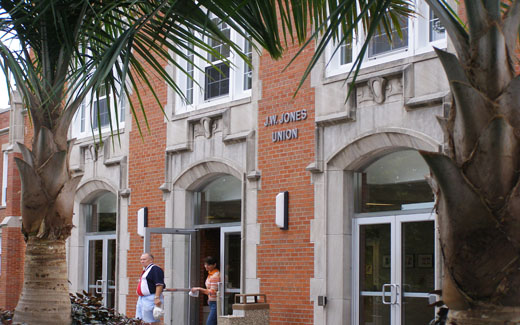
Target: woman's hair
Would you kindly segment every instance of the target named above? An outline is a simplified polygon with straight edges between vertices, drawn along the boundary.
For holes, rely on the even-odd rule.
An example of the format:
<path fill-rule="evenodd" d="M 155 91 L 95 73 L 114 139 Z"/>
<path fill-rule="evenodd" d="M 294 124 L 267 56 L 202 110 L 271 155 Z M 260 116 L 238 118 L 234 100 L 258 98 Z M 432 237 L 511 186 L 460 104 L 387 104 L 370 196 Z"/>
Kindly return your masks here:
<path fill-rule="evenodd" d="M 211 256 L 206 256 L 208 257 L 204 258 L 204 263 L 208 265 L 212 265 L 217 264 L 217 259 Z"/>

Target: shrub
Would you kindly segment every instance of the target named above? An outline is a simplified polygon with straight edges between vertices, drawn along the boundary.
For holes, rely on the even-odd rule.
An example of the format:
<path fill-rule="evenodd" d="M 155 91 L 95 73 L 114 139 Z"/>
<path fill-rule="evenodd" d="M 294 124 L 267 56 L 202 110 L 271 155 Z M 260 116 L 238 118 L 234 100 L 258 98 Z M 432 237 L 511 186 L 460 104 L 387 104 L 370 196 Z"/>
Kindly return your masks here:
<path fill-rule="evenodd" d="M 105 324 L 109 325 L 130 324 L 143 324 L 141 320 L 130 318 L 116 312 L 111 308 L 104 307 L 102 303 L 102 297 L 94 296 L 84 291 L 82 293 L 70 294 L 72 309 L 72 325 L 81 324 Z"/>
<path fill-rule="evenodd" d="M 13 311 L 8 310 L 4 310 L 0 309 L 0 323 L 3 324 L 12 324 L 13 312 Z"/>
<path fill-rule="evenodd" d="M 96 297 L 84 291 L 82 293 L 70 294 L 72 322 L 73 325 L 92 324 L 101 324 L 112 325 L 129 324 L 136 325 L 143 324 L 141 320 L 130 318 L 116 312 L 111 308 L 104 307 L 102 303 L 102 297 Z M 9 325 L 12 324 L 13 315 L 13 311 L 0 309 L 0 323 Z"/>

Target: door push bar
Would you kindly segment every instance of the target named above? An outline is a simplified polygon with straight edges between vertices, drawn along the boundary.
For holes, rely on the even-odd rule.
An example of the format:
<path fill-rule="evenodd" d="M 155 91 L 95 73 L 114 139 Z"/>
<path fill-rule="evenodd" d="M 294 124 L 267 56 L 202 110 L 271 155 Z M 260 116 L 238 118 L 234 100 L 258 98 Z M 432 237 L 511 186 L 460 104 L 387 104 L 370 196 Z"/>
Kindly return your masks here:
<path fill-rule="evenodd" d="M 382 303 L 386 305 L 390 305 L 397 304 L 398 300 L 398 294 L 399 296 L 398 287 L 400 287 L 396 284 L 383 284 L 382 289 Z M 386 302 L 385 298 L 387 290 L 385 289 L 390 288 L 390 300 Z"/>

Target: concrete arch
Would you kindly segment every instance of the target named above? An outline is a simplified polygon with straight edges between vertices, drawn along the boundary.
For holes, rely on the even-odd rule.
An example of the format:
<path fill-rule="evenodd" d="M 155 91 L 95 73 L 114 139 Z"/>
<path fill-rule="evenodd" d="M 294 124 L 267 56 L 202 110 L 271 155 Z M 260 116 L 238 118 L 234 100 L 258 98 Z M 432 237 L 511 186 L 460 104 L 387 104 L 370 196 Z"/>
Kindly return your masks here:
<path fill-rule="evenodd" d="M 174 179 L 172 183 L 174 187 L 178 187 L 190 191 L 197 190 L 200 186 L 218 175 L 227 174 L 232 175 L 241 181 L 243 173 L 241 172 L 239 168 L 229 161 L 212 159 L 195 163 L 184 170 L 178 177 Z"/>
<path fill-rule="evenodd" d="M 412 149 L 439 152 L 441 144 L 434 139 L 422 133 L 410 130 L 389 128 L 387 129 L 381 129 L 361 136 L 336 152 L 327 161 L 327 168 L 330 170 L 358 170 L 384 155 L 396 151 L 406 149 Z"/>
<path fill-rule="evenodd" d="M 81 185 L 76 192 L 75 200 L 81 204 L 87 203 L 97 196 L 101 192 L 107 191 L 113 193 L 117 195 L 117 190 L 111 185 L 107 182 L 102 180 L 89 180 Z"/>

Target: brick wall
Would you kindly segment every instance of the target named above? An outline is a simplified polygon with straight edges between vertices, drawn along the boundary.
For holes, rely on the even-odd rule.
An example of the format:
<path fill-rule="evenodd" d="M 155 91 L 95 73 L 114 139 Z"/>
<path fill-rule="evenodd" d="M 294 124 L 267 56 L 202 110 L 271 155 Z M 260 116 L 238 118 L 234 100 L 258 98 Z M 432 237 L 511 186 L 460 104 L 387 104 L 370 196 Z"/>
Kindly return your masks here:
<path fill-rule="evenodd" d="M 143 251 L 143 239 L 137 235 L 137 211 L 144 206 L 148 207 L 148 227 L 164 227 L 165 214 L 162 193 L 159 188 L 164 182 L 165 166 L 166 126 L 163 114 L 150 92 L 143 89 L 141 94 L 143 99 L 149 126 L 148 130 L 141 111 L 137 115 L 142 131 L 142 137 L 134 120 L 126 122 L 132 124 L 129 142 L 128 177 L 129 186 L 131 190 L 130 203 L 128 213 L 128 230 L 130 237 L 130 248 L 128 252 L 127 269 L 129 280 L 129 295 L 127 299 L 126 315 L 135 316 L 135 307 L 137 299 L 135 288 L 142 269 L 139 259 Z M 164 263 L 164 258 L 161 235 L 154 234 L 151 241 L 151 252 L 155 258 L 155 264 L 162 267 Z M 154 88 L 161 100 L 163 108 L 166 102 L 167 90 L 164 81 L 153 79 Z M 133 102 L 137 107 L 138 103 L 134 95 Z"/>
<path fill-rule="evenodd" d="M 23 281 L 23 265 L 25 249 L 25 244 L 19 228 L 15 227 L 4 227 L 2 230 L 2 266 L 0 276 L 0 308 L 13 310 L 17 306 L 18 299 L 22 289 Z"/>
<path fill-rule="evenodd" d="M 314 159 L 314 92 L 307 79 L 296 98 L 292 97 L 303 73 L 309 58 L 313 52 L 313 47 L 307 48 L 301 57 L 286 70 L 282 72 L 297 50 L 293 47 L 288 50 L 281 61 L 272 61 L 266 53 L 260 60 L 259 76 L 262 82 L 262 99 L 259 104 L 258 113 L 258 167 L 261 172 L 261 189 L 258 195 L 258 221 L 261 225 L 261 238 L 257 253 L 258 266 L 257 274 L 260 279 L 260 292 L 266 295 L 270 306 L 270 316 L 271 324 L 313 324 L 313 306 L 310 300 L 310 280 L 313 276 L 314 251 L 310 238 L 310 222 L 314 217 L 314 192 L 309 173 L 305 169 Z M 280 230 L 275 224 L 275 195 L 282 191 L 289 191 L 289 230 Z M 304 120 L 268 126 L 264 126 L 267 117 L 277 115 L 278 120 L 283 113 L 299 111 L 305 109 L 308 117 Z M 296 139 L 273 142 L 273 132 L 280 131 L 297 128 L 298 135 Z"/>
<path fill-rule="evenodd" d="M 1 257 L 0 290 L 0 308 L 9 309 L 14 309 L 17 303 L 23 284 L 23 265 L 25 249 L 25 245 L 20 227 L 3 227 L 1 230 L 1 242 L 2 240 Z M 20 205 L 20 197 L 21 185 L 18 170 L 14 161 L 14 157 L 20 157 L 20 154 L 11 152 L 8 156 L 8 164 L 6 202 L 6 206 L 0 208 L 0 220 L 10 216 L 18 217 L 21 216 Z M 0 114 L 0 130 L 9 127 L 9 122 L 10 114 L 8 110 Z M 3 151 L 0 157 L 0 194 L 3 181 Z M 0 143 L 5 144 L 9 143 L 9 133 L 0 135 Z"/>

